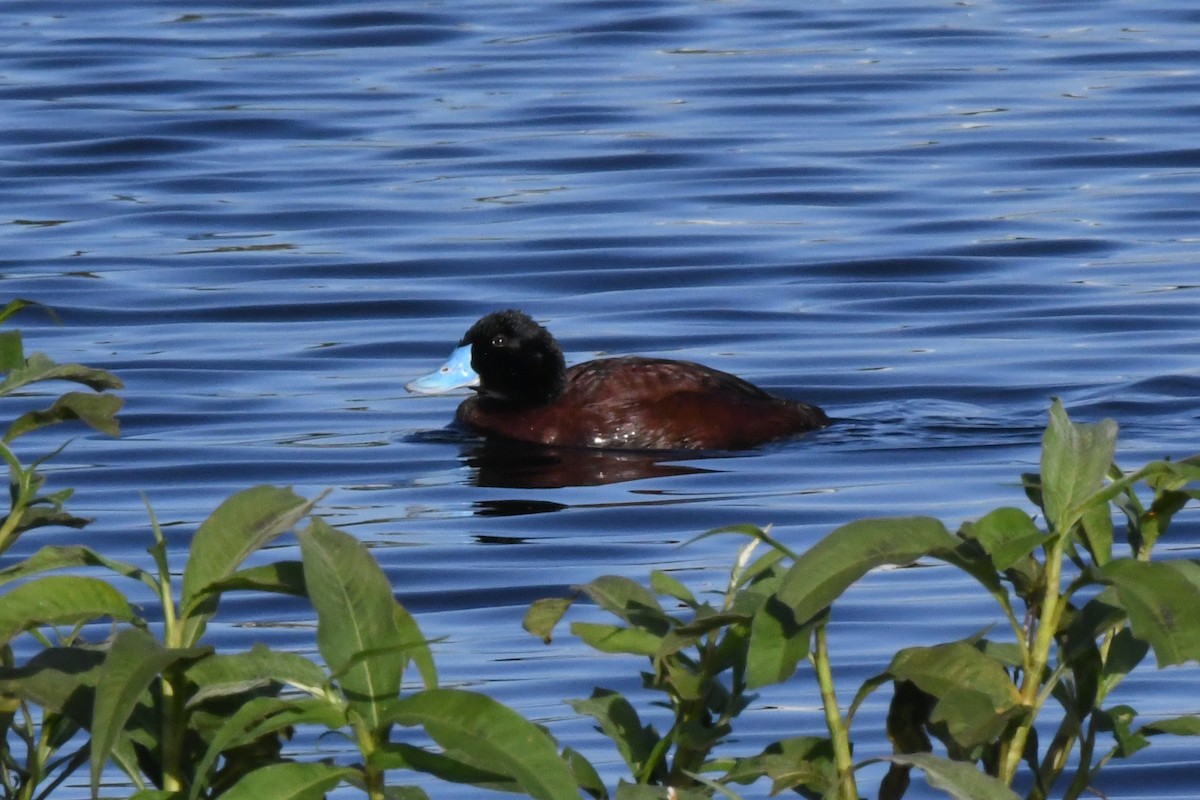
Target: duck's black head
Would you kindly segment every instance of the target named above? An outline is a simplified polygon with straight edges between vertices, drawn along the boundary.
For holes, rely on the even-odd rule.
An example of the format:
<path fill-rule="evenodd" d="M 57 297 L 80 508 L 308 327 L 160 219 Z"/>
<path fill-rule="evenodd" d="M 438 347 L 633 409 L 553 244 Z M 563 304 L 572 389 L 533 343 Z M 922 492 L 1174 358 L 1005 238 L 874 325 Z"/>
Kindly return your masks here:
<path fill-rule="evenodd" d="M 470 328 L 459 343 L 459 347 L 470 346 L 470 365 L 480 379 L 476 390 L 483 399 L 511 406 L 527 407 L 547 403 L 561 395 L 565 387 L 565 361 L 561 350 L 551 334 L 519 309 L 490 313 L 478 321 Z"/>

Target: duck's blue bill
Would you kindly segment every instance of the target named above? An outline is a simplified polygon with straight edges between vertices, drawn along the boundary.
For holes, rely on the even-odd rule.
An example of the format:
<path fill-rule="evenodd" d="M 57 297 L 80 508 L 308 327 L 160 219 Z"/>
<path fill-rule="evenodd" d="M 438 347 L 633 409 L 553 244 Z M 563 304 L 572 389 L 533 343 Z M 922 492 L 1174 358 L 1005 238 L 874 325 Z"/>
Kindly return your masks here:
<path fill-rule="evenodd" d="M 467 344 L 455 349 L 448 360 L 436 371 L 407 383 L 405 387 L 409 392 L 428 394 L 438 394 L 448 392 L 458 388 L 478 386 L 479 377 L 471 366 L 471 346 Z"/>

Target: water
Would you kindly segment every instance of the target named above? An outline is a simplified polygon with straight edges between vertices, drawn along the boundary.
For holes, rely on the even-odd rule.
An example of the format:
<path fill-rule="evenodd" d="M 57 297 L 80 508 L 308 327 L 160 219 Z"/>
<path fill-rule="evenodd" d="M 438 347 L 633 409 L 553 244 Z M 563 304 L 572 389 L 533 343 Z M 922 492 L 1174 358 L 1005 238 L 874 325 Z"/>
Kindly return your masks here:
<path fill-rule="evenodd" d="M 953 526 L 1001 504 L 1023 504 L 1017 476 L 1033 468 L 1050 397 L 1060 396 L 1077 419 L 1118 418 L 1121 463 L 1196 453 L 1200 292 L 1196 269 L 1200 190 L 1198 12 L 1185 3 L 847 2 L 480 2 L 100 3 L 8 0 L 0 14 L 0 290 L 54 306 L 62 324 L 29 313 L 20 320 L 29 347 L 117 372 L 128 384 L 120 441 L 82 434 L 53 463 L 55 485 L 77 487 L 73 511 L 98 518 L 82 537 L 114 557 L 146 561 L 145 492 L 182 558 L 190 531 L 228 493 L 258 483 L 286 484 L 309 496 L 331 487 L 321 512 L 368 543 L 436 646 L 444 682 L 484 690 L 545 724 L 615 778 L 616 754 L 560 700 L 587 695 L 596 684 L 628 689 L 642 663 L 589 655 L 565 634 L 548 649 L 519 630 L 526 604 L 607 572 L 639 578 L 662 566 L 701 587 L 719 588 L 735 543 L 718 539 L 676 547 L 707 528 L 738 522 L 765 524 L 798 549 L 850 519 L 879 514 L 934 514 Z M 731 457 L 511 466 L 505 453 L 443 431 L 457 400 L 405 396 L 402 383 L 436 365 L 478 315 L 516 305 L 549 324 L 573 362 L 609 352 L 696 359 L 822 406 L 843 421 L 820 434 Z M 902 646 L 967 636 L 1000 616 L 948 568 L 873 574 L 836 608 L 834 658 L 846 696 Z M 1193 796 L 1196 749 L 1163 741 L 1110 771 L 1101 786 L 1114 798 Z M 301 604 L 227 602 L 214 642 L 311 648 L 311 615 Z M 730 750 L 747 754 L 782 736 L 821 730 L 812 683 L 802 679 L 760 697 Z M 1147 714 L 1200 712 L 1197 674 L 1187 669 L 1131 679 L 1126 700 Z M 882 695 L 860 715 L 859 756 L 885 752 Z M 1200 529 L 1185 517 L 1165 547 L 1195 557 Z M 29 549 L 77 534 L 45 532 L 22 543 Z"/>

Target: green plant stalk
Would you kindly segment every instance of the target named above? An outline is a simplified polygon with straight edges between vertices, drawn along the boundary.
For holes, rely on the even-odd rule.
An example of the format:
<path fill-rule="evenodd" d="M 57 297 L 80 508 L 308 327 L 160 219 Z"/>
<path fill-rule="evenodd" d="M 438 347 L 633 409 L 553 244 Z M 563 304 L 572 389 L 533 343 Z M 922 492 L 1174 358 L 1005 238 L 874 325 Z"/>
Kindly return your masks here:
<path fill-rule="evenodd" d="M 4 444 L 0 442 L 0 456 L 8 464 L 10 471 L 10 481 L 17 486 L 17 492 L 12 501 L 10 512 L 0 524 L 0 553 L 5 552 L 12 543 L 14 533 L 18 527 L 31 500 L 31 470 L 26 470 L 11 450 Z"/>
<path fill-rule="evenodd" d="M 1039 619 L 1020 691 L 1022 702 L 1028 712 L 1002 750 L 998 778 L 1007 785 L 1011 785 L 1022 760 L 1028 738 L 1045 697 L 1040 696 L 1042 677 L 1049 662 L 1051 651 L 1055 644 L 1055 635 L 1064 605 L 1061 595 L 1062 564 L 1068 539 L 1063 533 L 1056 538 L 1047 553 L 1045 568 L 1045 590 L 1040 604 Z M 1067 530 L 1073 529 L 1077 521 L 1073 520 Z M 1046 689 L 1052 688 L 1053 680 Z"/>
<path fill-rule="evenodd" d="M 162 788 L 168 792 L 181 792 L 185 789 L 183 756 L 183 739 L 186 727 L 184 701 L 184 696 L 181 690 L 183 677 L 175 667 L 171 667 L 163 672 L 161 683 L 162 697 L 162 733 L 161 737 L 163 776 Z"/>
<path fill-rule="evenodd" d="M 858 800 L 858 796 L 848 732 L 837 701 L 828 651 L 826 631 L 827 621 L 817 624 L 814 635 L 815 647 L 811 656 L 819 685 L 827 727 L 829 732 L 833 749 L 839 785 L 837 797 L 843 800 Z"/>
<path fill-rule="evenodd" d="M 162 707 L 162 733 L 161 738 L 163 777 L 163 790 L 173 792 L 180 792 L 185 788 L 184 741 L 188 713 L 185 707 L 184 675 L 177 667 L 168 667 L 161 676 Z M 149 550 L 155 561 L 158 572 L 157 586 L 164 620 L 164 642 L 169 649 L 182 647 L 182 627 L 178 623 L 172 591 L 171 578 L 166 558 L 165 540 L 152 508 L 147 503 L 155 544 Z M 202 776 L 192 776 L 197 780 L 202 780 Z"/>
<path fill-rule="evenodd" d="M 386 800 L 386 789 L 384 772 L 373 765 L 373 756 L 378 748 L 378 743 L 376 735 L 370 731 L 362 720 L 352 715 L 351 725 L 358 748 L 363 756 L 363 783 L 369 800 Z"/>
<path fill-rule="evenodd" d="M 1094 716 L 1089 720 L 1087 736 L 1081 740 L 1079 762 L 1075 775 L 1063 796 L 1063 800 L 1075 800 L 1080 797 L 1087 788 L 1093 773 L 1091 769 L 1091 761 L 1094 751 L 1096 733 Z"/>
<path fill-rule="evenodd" d="M 640 773 L 636 776 L 638 784 L 648 785 L 657 765 L 661 763 L 665 756 L 666 751 L 673 741 L 675 729 L 674 725 L 669 732 L 658 740 L 645 762 Z"/>
<path fill-rule="evenodd" d="M 42 780 L 42 766 L 45 762 L 42 755 L 45 744 L 46 733 L 43 727 L 42 736 L 38 736 L 35 745 L 35 733 L 32 727 L 32 718 L 27 704 L 22 700 L 21 705 L 24 731 L 20 731 L 20 737 L 25 743 L 27 751 L 24 779 L 15 797 L 19 800 L 31 800 L 35 790 Z"/>

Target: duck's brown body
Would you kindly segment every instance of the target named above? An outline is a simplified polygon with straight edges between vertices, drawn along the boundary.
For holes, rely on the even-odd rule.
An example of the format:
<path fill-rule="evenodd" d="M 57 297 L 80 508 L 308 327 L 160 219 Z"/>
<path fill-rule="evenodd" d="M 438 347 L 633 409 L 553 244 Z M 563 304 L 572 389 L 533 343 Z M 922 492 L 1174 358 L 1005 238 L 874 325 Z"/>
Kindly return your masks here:
<path fill-rule="evenodd" d="M 830 419 L 818 407 L 776 397 L 737 377 L 694 362 L 640 357 L 604 358 L 566 368 L 562 352 L 550 333 L 521 311 L 511 310 L 485 315 L 469 329 L 450 358 L 438 371 L 408 383 L 410 391 L 437 393 L 463 386 L 475 386 L 476 395 L 465 400 L 457 410 L 457 419 L 470 428 L 488 436 L 547 446 L 653 450 L 742 450 L 827 425 Z"/>
<path fill-rule="evenodd" d="M 828 425 L 829 418 L 818 407 L 776 397 L 733 375 L 692 362 L 640 357 L 622 357 L 593 360 L 567 369 L 562 393 L 547 402 L 519 407 L 483 393 L 465 400 L 458 408 L 457 420 L 479 433 L 525 442 L 554 446 L 666 450 L 689 449 L 724 450 L 744 449 Z"/>

